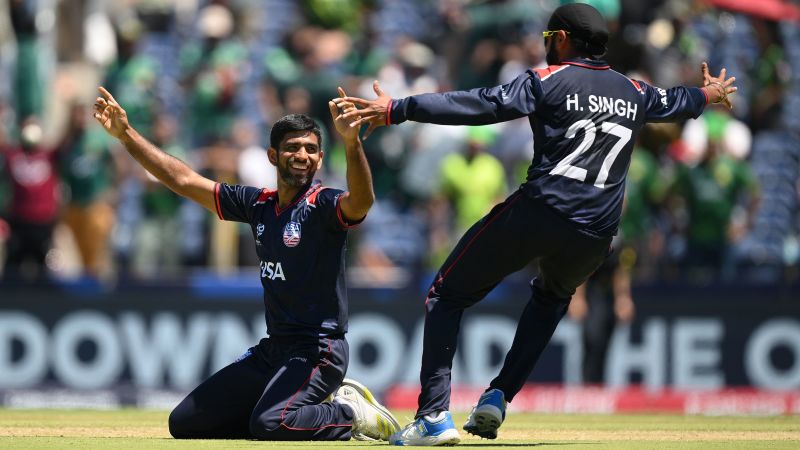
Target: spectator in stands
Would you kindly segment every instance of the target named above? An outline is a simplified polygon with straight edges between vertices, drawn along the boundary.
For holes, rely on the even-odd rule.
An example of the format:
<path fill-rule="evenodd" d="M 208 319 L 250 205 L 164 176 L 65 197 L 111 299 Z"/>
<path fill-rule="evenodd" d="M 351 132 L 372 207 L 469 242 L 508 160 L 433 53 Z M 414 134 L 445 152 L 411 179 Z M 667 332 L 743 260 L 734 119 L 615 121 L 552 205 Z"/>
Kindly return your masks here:
<path fill-rule="evenodd" d="M 497 136 L 494 126 L 466 127 L 466 136 L 457 136 L 463 139 L 463 148 L 447 155 L 441 161 L 439 169 L 439 192 L 432 197 L 428 205 L 429 237 L 428 262 L 429 268 L 435 268 L 441 265 L 449 253 L 454 243 L 453 239 L 465 232 L 470 226 L 483 216 L 506 194 L 506 176 L 504 167 L 498 159 L 486 151 L 494 143 Z M 447 136 L 445 130 L 434 130 L 439 134 Z"/>
<path fill-rule="evenodd" d="M 119 23 L 116 28 L 117 58 L 106 70 L 104 84 L 117 93 L 117 97 L 126 104 L 129 117 L 138 124 L 143 135 L 150 137 L 156 114 L 156 103 L 155 86 L 157 79 L 156 73 L 157 69 L 156 63 L 151 57 L 138 53 L 137 49 L 143 32 L 141 23 L 133 18 L 127 18 Z"/>
<path fill-rule="evenodd" d="M 28 0 L 9 1 L 11 23 L 16 41 L 16 62 L 13 75 L 13 88 L 12 92 L 15 97 L 15 109 L 18 117 L 23 118 L 41 115 L 43 106 L 43 92 L 41 79 L 40 54 L 40 45 L 37 27 L 37 22 L 39 9 L 36 1 Z"/>
<path fill-rule="evenodd" d="M 43 131 L 38 118 L 31 116 L 23 121 L 20 131 L 20 147 L 6 147 L 2 153 L 10 182 L 12 195 L 9 215 L 10 235 L 8 246 L 7 273 L 13 277 L 20 277 L 29 281 L 44 279 L 46 268 L 46 256 L 51 247 L 51 241 L 54 224 L 59 215 L 60 201 L 60 183 L 57 167 L 57 152 L 42 145 Z"/>
<path fill-rule="evenodd" d="M 91 111 L 86 105 L 76 102 L 71 108 L 68 129 L 59 147 L 59 151 L 62 156 L 61 171 L 65 186 L 68 190 L 68 202 L 62 219 L 72 232 L 78 249 L 85 274 L 94 277 L 109 275 L 109 239 L 115 220 L 115 213 L 112 203 L 114 166 L 108 138 L 101 128 L 89 123 Z"/>
<path fill-rule="evenodd" d="M 696 165 L 679 164 L 672 185 L 672 191 L 685 200 L 685 208 L 688 214 L 687 249 L 683 265 L 702 278 L 706 278 L 713 272 L 719 271 L 725 262 L 729 243 L 740 240 L 747 232 L 759 204 L 760 192 L 759 185 L 748 165 L 744 162 L 736 160 L 725 151 L 723 139 L 727 122 L 724 115 L 712 115 L 705 117 L 708 124 L 708 146 Z M 746 197 L 744 220 L 734 220 L 733 214 L 742 197 Z"/>
<path fill-rule="evenodd" d="M 132 259 L 132 269 L 137 275 L 152 276 L 157 274 L 168 275 L 177 273 L 181 263 L 181 225 L 179 221 L 179 212 L 182 201 L 179 196 L 167 188 L 153 176 L 144 170 L 137 170 L 143 182 L 143 191 L 141 195 L 141 204 L 142 216 L 135 228 L 135 232 Z M 153 142 L 167 154 L 182 160 L 186 159 L 186 150 L 176 142 L 177 123 L 172 117 L 162 114 L 157 117 L 152 130 Z"/>
<path fill-rule="evenodd" d="M 632 153 L 627 182 L 619 233 L 620 238 L 616 250 L 619 254 L 620 263 L 626 271 L 635 271 L 637 279 L 652 277 L 664 252 L 664 233 L 659 222 L 657 212 L 663 205 L 667 192 L 669 180 L 660 170 L 658 161 L 651 150 L 637 145 Z"/>
<path fill-rule="evenodd" d="M 568 313 L 572 319 L 582 324 L 583 357 L 581 370 L 583 383 L 600 384 L 605 382 L 606 358 L 613 333 L 618 323 L 629 322 L 633 320 L 635 308 L 631 291 L 631 268 L 621 263 L 621 253 L 617 251 L 611 254 L 589 279 L 577 289 L 569 306 Z"/>
<path fill-rule="evenodd" d="M 441 169 L 441 186 L 442 192 L 453 204 L 455 213 L 456 230 L 455 235 L 460 235 L 479 219 L 485 215 L 506 193 L 505 172 L 501 163 L 493 156 L 485 151 L 495 140 L 495 131 L 488 126 L 469 127 L 464 152 L 449 154 L 442 162 Z"/>
<path fill-rule="evenodd" d="M 218 4 L 210 4 L 200 10 L 198 24 L 203 39 L 200 43 L 190 42 L 181 52 L 181 64 L 186 76 L 185 80 L 192 86 L 190 97 L 190 121 L 193 147 L 207 146 L 222 137 L 230 135 L 238 110 L 236 95 L 242 80 L 242 72 L 247 54 L 245 47 L 234 37 L 233 33 L 235 24 L 232 12 L 225 6 Z"/>

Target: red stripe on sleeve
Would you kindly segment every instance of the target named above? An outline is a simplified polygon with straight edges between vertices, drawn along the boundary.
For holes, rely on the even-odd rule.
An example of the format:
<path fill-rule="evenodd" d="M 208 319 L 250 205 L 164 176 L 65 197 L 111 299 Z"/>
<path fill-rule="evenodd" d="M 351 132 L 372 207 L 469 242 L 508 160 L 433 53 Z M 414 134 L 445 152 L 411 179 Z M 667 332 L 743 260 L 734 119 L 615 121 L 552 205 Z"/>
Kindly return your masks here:
<path fill-rule="evenodd" d="M 392 108 L 392 104 L 393 102 L 390 98 L 388 105 L 387 104 L 386 121 L 386 125 L 391 125 L 391 121 L 390 116 Z"/>
<path fill-rule="evenodd" d="M 635 80 L 631 79 L 628 80 L 635 86 L 635 87 L 640 93 L 644 93 L 644 91 L 640 84 Z"/>
<path fill-rule="evenodd" d="M 366 217 L 365 216 L 359 220 L 352 223 L 349 223 L 344 220 L 341 209 L 341 201 L 344 193 L 337 198 L 336 207 L 336 212 L 339 222 L 343 229 L 349 229 L 354 227 L 358 225 L 364 221 Z"/>

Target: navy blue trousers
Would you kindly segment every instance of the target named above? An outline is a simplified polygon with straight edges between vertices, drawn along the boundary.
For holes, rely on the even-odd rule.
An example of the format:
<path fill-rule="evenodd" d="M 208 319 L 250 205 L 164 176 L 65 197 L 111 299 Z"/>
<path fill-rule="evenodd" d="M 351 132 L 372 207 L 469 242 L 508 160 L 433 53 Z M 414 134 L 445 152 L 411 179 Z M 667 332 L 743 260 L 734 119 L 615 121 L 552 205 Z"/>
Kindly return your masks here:
<path fill-rule="evenodd" d="M 306 440 L 350 440 L 353 418 L 351 410 L 337 403 L 322 402 L 340 386 L 345 374 L 349 358 L 348 344 L 343 336 L 327 338 L 292 336 L 265 338 L 238 360 L 214 374 L 195 389 L 171 412 L 169 419 L 169 429 L 172 436 L 181 439 L 214 438 L 219 439 Z"/>
<path fill-rule="evenodd" d="M 534 260 L 539 262 L 539 274 L 531 283 L 532 294 L 519 320 L 514 340 L 498 376 L 490 383 L 490 387 L 502 390 L 510 402 L 524 384 L 566 310 L 570 300 L 575 291 L 603 261 L 608 254 L 611 238 L 594 238 L 577 231 L 574 225 L 559 216 L 550 208 L 518 191 L 495 207 L 465 233 L 438 272 L 427 297 L 421 375 L 421 391 L 418 401 L 417 417 L 449 409 L 452 361 L 456 350 L 461 318 L 464 310 L 481 300 L 506 276 L 521 269 Z"/>

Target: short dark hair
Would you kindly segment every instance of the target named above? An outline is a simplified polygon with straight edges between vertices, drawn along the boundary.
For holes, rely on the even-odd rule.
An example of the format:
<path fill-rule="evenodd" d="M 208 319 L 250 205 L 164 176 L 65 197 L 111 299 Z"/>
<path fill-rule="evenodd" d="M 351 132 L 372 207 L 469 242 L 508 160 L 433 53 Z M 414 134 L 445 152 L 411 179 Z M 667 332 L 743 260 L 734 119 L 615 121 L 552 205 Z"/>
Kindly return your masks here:
<path fill-rule="evenodd" d="M 273 124 L 270 134 L 270 147 L 278 149 L 281 142 L 288 133 L 298 131 L 309 131 L 313 133 L 317 136 L 320 149 L 322 146 L 322 139 L 320 126 L 310 117 L 304 114 L 291 114 L 283 117 Z"/>

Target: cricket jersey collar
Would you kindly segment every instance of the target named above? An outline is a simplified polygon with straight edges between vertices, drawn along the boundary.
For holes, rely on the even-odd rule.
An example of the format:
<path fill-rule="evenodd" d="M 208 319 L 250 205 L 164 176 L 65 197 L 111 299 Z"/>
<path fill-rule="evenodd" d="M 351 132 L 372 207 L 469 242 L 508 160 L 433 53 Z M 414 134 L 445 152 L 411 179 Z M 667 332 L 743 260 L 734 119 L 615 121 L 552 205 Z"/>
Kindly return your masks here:
<path fill-rule="evenodd" d="M 561 64 L 570 65 L 587 68 L 594 70 L 606 70 L 610 69 L 609 64 L 604 60 L 597 60 L 585 58 L 571 58 L 561 62 Z"/>
<path fill-rule="evenodd" d="M 278 207 L 279 201 L 277 191 L 275 197 L 275 212 L 277 216 L 284 212 L 291 209 L 299 202 L 321 187 L 321 182 L 318 180 L 314 180 L 308 184 L 295 195 L 293 199 L 288 205 L 283 208 Z"/>

